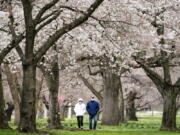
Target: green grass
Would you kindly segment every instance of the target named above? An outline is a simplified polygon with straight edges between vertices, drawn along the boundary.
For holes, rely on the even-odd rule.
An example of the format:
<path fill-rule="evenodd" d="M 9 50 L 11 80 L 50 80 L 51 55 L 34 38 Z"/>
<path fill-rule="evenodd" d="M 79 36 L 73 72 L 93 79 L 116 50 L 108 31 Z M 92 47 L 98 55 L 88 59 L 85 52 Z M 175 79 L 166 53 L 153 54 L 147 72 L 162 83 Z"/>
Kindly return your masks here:
<path fill-rule="evenodd" d="M 160 116 L 156 117 L 155 116 L 153 117 L 140 117 L 138 122 L 134 122 L 132 121 L 122 124 L 118 126 L 102 126 L 99 121 L 99 123 L 96 131 L 91 131 L 87 130 L 88 128 L 88 121 L 87 116 L 84 121 L 85 122 L 84 127 L 85 130 L 86 128 L 86 131 L 83 131 L 75 130 L 76 126 L 76 119 L 74 118 L 63 121 L 62 123 L 65 128 L 64 130 L 48 130 L 44 127 L 46 127 L 46 119 L 39 119 L 37 123 L 37 126 L 40 131 L 46 131 L 50 133 L 50 135 L 179 135 L 180 133 L 180 132 L 173 132 L 159 131 L 161 121 L 161 117 Z M 15 130 L 1 130 L 0 133 L 0 135 L 30 135 L 28 134 L 21 134 L 19 133 Z M 180 128 L 180 118 L 178 115 L 177 120 L 177 127 Z M 11 127 L 16 128 L 12 123 L 10 123 Z M 39 135 L 37 134 L 30 134 L 33 135 Z M 42 134 L 44 135 L 44 133 L 40 133 Z"/>

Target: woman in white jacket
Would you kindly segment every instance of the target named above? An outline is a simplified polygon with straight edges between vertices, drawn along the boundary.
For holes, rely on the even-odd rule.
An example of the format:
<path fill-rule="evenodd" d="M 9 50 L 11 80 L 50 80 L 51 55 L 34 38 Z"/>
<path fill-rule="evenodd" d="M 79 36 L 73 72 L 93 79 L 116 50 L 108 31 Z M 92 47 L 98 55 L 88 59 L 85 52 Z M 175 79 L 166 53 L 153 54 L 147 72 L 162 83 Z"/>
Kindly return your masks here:
<path fill-rule="evenodd" d="M 83 102 L 83 100 L 81 97 L 78 101 L 78 102 L 75 106 L 74 110 L 77 118 L 78 128 L 83 128 L 83 117 L 86 111 L 86 106 Z"/>

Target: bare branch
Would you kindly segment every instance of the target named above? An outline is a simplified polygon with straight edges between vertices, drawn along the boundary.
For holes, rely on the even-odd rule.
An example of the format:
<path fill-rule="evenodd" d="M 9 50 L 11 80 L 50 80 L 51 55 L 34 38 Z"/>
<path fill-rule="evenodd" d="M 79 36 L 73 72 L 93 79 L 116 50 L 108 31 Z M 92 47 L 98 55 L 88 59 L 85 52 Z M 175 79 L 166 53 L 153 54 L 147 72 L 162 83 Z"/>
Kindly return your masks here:
<path fill-rule="evenodd" d="M 35 20 L 35 25 L 37 25 L 40 21 L 42 17 L 47 10 L 51 8 L 58 2 L 60 1 L 58 0 L 52 0 L 52 1 L 45 5 L 39 12 L 36 16 L 34 22 Z"/>
<path fill-rule="evenodd" d="M 36 32 L 38 32 L 44 27 L 49 24 L 56 19 L 59 15 L 61 11 L 59 11 L 55 13 L 54 16 L 48 19 L 39 26 L 38 27 L 36 30 Z"/>
<path fill-rule="evenodd" d="M 37 22 L 38 24 L 44 21 L 55 14 L 55 13 L 59 12 L 56 10 L 54 11 L 53 11 L 50 13 L 46 15 L 39 20 L 39 22 Z"/>
<path fill-rule="evenodd" d="M 9 33 L 9 31 L 5 29 L 1 28 L 0 27 L 0 31 L 7 33 Z"/>

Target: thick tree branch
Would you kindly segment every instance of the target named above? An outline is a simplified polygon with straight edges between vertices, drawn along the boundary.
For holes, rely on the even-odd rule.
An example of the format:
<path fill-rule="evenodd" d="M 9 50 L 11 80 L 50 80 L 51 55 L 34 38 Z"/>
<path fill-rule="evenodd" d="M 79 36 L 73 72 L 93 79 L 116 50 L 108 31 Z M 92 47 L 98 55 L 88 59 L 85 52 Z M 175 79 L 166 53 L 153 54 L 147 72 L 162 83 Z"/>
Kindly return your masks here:
<path fill-rule="evenodd" d="M 72 22 L 59 29 L 47 39 L 47 40 L 44 44 L 38 51 L 35 55 L 35 62 L 37 63 L 50 47 L 62 36 L 73 29 L 77 27 L 83 23 L 88 20 L 88 19 L 92 14 L 99 6 L 104 0 L 96 0 L 88 9 L 85 15 L 83 15 L 76 19 Z"/>
<path fill-rule="evenodd" d="M 147 73 L 147 74 L 152 76 L 157 79 L 160 83 L 164 83 L 163 79 L 155 72 L 142 63 L 140 62 L 136 62 L 141 65 L 141 66 Z"/>
<path fill-rule="evenodd" d="M 18 44 L 15 48 L 18 54 L 21 59 L 22 62 L 24 59 L 24 54 L 20 46 Z"/>
<path fill-rule="evenodd" d="M 163 90 L 164 84 L 164 80 L 160 77 L 162 76 L 160 76 L 155 72 L 149 68 L 144 64 L 137 60 L 136 61 L 144 70 L 147 75 L 154 83 L 161 94 L 162 95 L 164 95 L 164 90 L 163 92 L 164 88 Z"/>
<path fill-rule="evenodd" d="M 164 81 L 169 84 L 172 84 L 171 76 L 170 72 L 169 59 L 166 52 L 162 50 L 161 51 L 161 55 L 163 56 L 161 56 L 163 60 L 162 67 L 163 67 L 164 77 Z"/>
<path fill-rule="evenodd" d="M 104 99 L 103 98 L 101 94 L 99 94 L 101 93 L 96 90 L 95 89 L 89 82 L 87 79 L 80 74 L 78 75 L 79 77 L 83 82 L 90 90 L 98 99 L 100 102 Z"/>
<path fill-rule="evenodd" d="M 163 65 L 164 79 L 164 81 L 168 83 L 168 84 L 172 84 L 171 76 L 170 73 L 170 69 L 169 62 L 167 62 L 167 63 Z"/>

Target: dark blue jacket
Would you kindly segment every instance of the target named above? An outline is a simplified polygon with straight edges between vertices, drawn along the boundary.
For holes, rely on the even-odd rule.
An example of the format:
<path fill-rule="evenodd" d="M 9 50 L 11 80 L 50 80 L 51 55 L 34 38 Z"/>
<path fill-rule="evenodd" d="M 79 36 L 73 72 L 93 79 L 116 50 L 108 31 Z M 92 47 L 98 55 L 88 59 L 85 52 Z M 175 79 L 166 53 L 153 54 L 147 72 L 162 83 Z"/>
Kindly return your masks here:
<path fill-rule="evenodd" d="M 87 104 L 86 109 L 89 115 L 96 115 L 99 110 L 99 103 L 95 101 L 89 101 Z"/>

